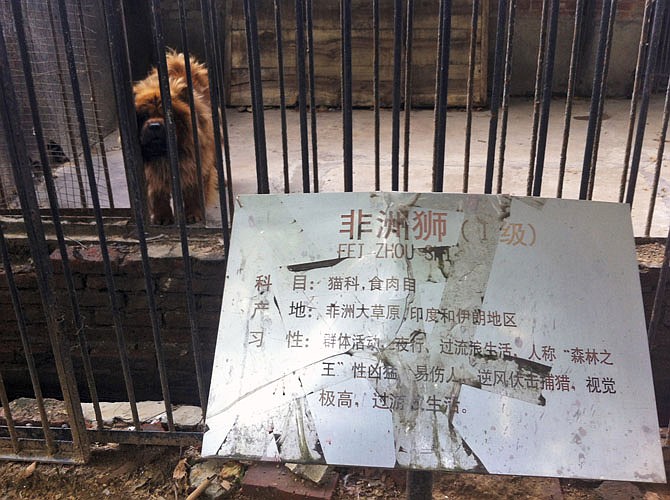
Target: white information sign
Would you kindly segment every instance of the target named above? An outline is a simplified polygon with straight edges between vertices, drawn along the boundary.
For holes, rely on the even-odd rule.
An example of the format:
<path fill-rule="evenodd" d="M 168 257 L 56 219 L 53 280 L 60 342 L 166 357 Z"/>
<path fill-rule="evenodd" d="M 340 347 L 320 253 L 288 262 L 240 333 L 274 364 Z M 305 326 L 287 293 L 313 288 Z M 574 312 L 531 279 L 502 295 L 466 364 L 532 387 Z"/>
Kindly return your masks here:
<path fill-rule="evenodd" d="M 202 455 L 297 462 L 638 481 L 665 482 L 665 478 L 630 215 L 626 205 L 581 201 L 482 195 L 387 193 L 336 193 L 331 194 L 240 196 L 236 207 Z"/>

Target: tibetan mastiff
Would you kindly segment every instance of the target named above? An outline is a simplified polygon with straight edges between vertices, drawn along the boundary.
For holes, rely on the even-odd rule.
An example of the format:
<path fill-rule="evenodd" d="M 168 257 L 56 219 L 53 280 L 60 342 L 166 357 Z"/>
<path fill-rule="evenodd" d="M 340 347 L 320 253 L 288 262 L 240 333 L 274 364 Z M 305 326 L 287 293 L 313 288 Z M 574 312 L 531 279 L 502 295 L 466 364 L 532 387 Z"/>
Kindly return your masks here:
<path fill-rule="evenodd" d="M 174 218 L 171 203 L 171 172 L 167 144 L 167 130 L 162 105 L 157 68 L 153 68 L 145 79 L 135 83 L 133 87 L 138 125 L 139 140 L 143 159 L 150 217 L 153 224 L 174 224 Z M 181 186 L 187 223 L 202 222 L 205 218 L 205 207 L 201 203 L 196 164 L 196 152 L 193 134 L 184 55 L 170 50 L 166 56 L 172 105 L 178 148 L 178 156 Z M 199 148 L 205 205 L 208 206 L 215 202 L 218 183 L 215 162 L 215 150 L 208 73 L 204 65 L 191 56 L 190 61 Z"/>

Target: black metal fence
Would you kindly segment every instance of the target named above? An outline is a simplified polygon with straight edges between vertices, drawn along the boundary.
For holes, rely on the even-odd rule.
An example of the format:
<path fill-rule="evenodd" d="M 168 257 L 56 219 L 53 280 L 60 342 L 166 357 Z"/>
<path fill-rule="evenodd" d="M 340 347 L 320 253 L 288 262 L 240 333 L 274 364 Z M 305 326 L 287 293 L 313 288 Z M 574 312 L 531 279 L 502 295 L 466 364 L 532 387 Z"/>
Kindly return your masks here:
<path fill-rule="evenodd" d="M 7 291 L 17 319 L 12 327 L 22 347 L 0 358 L 0 398 L 6 419 L 0 429 L 1 458 L 86 461 L 92 441 L 176 444 L 197 442 L 200 432 L 179 430 L 173 420 L 174 384 L 164 305 L 165 284 L 157 274 L 151 245 L 166 235 L 175 242 L 179 273 L 165 279 L 177 278 L 185 335 L 190 337 L 188 369 L 196 388 L 193 400 L 205 413 L 211 360 L 204 347 L 217 328 L 204 324 L 193 240 L 221 241 L 228 248 L 239 171 L 248 165 L 234 165 L 234 148 L 254 148 L 256 192 L 269 193 L 272 185 L 290 193 L 294 176 L 305 193 L 323 190 L 323 158 L 336 155 L 341 163 L 341 190 L 361 189 L 372 190 L 408 190 L 413 179 L 429 176 L 431 190 L 494 193 L 510 190 L 523 195 L 564 197 L 568 173 L 577 180 L 579 199 L 592 199 L 599 182 L 613 182 L 599 170 L 612 49 L 616 41 L 617 0 L 604 0 L 587 12 L 597 12 L 599 28 L 586 66 L 583 30 L 594 19 L 586 17 L 588 1 L 579 0 L 568 10 L 560 0 L 544 0 L 536 28 L 539 34 L 534 93 L 527 108 L 528 150 L 510 155 L 511 138 L 526 134 L 510 116 L 514 79 L 528 79 L 525 74 L 514 74 L 518 21 L 517 0 L 339 1 L 339 18 L 330 19 L 338 31 L 339 47 L 329 66 L 338 66 L 338 112 L 341 151 L 326 150 L 318 110 L 324 58 L 317 58 L 319 21 L 334 11 L 310 0 L 241 2 L 245 37 L 246 79 L 251 116 L 246 142 L 235 143 L 230 133 L 243 122 L 228 105 L 234 84 L 229 71 L 237 46 L 231 46 L 229 18 L 241 9 L 237 2 L 153 0 L 147 3 L 164 127 L 164 176 L 168 177 L 176 224 L 157 228 L 149 215 L 156 207 L 144 166 L 148 154 L 141 149 L 132 83 L 132 50 L 124 1 L 108 0 L 86 3 L 75 0 L 12 0 L 0 6 L 0 62 L 2 126 L 0 145 L 0 241 Z M 666 203 L 662 171 L 669 112 L 670 81 L 667 77 L 670 14 L 664 1 L 647 0 L 639 20 L 639 46 L 628 107 L 629 123 L 613 134 L 623 146 L 609 200 L 636 205 L 647 194 L 639 235 L 650 236 L 653 221 L 666 228 L 670 221 L 657 202 Z M 165 404 L 165 432 L 143 431 L 137 408 L 137 360 L 131 353 L 128 312 L 134 299 L 120 285 L 114 251 L 122 231 L 137 251 L 135 278 L 141 280 L 142 311 L 158 383 L 154 396 Z M 91 316 L 102 309 L 109 312 L 105 332 L 113 335 L 112 354 L 118 361 L 121 398 L 131 405 L 133 431 L 105 428 L 100 408 L 100 368 L 92 357 L 100 335 Z M 46 340 L 32 330 L 26 290 L 17 283 L 13 267 L 29 261 L 39 297 L 29 304 L 43 316 L 48 339 L 48 360 L 59 380 L 54 395 L 63 401 L 70 419 L 66 428 L 53 428 L 44 405 L 44 359 L 36 363 L 33 346 Z M 190 224 L 183 173 L 183 127 L 193 131 L 196 152 L 204 141 L 214 148 L 210 167 L 195 153 L 200 192 L 198 204 L 204 208 L 203 170 L 214 168 L 218 184 L 215 215 L 210 210 L 204 223 Z M 185 96 L 175 93 L 166 55 L 169 46 L 178 46 L 188 67 L 194 17 L 204 52 L 197 55 L 208 67 L 208 112 L 196 117 L 195 99 L 201 99 L 189 68 Z M 15 424 L 10 401 L 18 392 L 5 382 L 20 353 L 30 380 L 30 396 L 36 399 L 40 424 L 28 427 Z M 83 303 L 91 280 L 82 284 L 72 268 L 73 248 L 95 245 L 100 251 L 98 285 L 107 298 L 90 311 Z M 415 109 L 421 54 L 431 53 L 433 94 L 426 111 Z M 573 25 L 566 81 L 558 84 L 559 21 Z M 575 133 L 574 111 L 578 98 L 577 81 L 590 80 L 586 124 Z M 422 135 L 432 135 L 430 166 L 414 165 L 410 141 Z M 354 44 L 362 35 L 371 66 L 369 86 L 360 87 Z M 369 142 L 357 146 L 356 116 L 361 113 L 373 115 Z M 487 112 L 476 108 L 476 79 L 489 89 Z M 80 399 L 92 402 L 96 417 L 93 425 L 84 421 Z M 665 89 L 662 117 L 652 120 L 649 113 L 660 101 L 654 90 Z M 212 137 L 198 137 L 198 119 L 210 116 Z M 185 126 L 174 99 L 186 101 L 191 127 Z M 417 128 L 417 113 L 432 113 L 431 129 Z M 481 147 L 473 128 L 477 119 L 488 121 Z M 267 92 L 277 96 L 270 126 L 266 120 Z M 416 32 L 418 26 L 433 33 L 430 50 Z M 369 169 L 364 173 L 355 165 L 365 147 Z M 453 111 L 455 87 L 463 95 L 461 110 Z M 280 180 L 273 185 L 272 162 L 281 163 Z M 122 176 L 114 177 L 113 151 L 117 151 Z M 114 202 L 119 191 L 126 192 L 128 208 Z M 268 127 L 279 127 L 278 139 L 269 144 Z M 658 305 L 666 288 L 667 271 L 658 286 Z M 450 130 L 449 122 L 464 115 L 464 125 Z M 640 190 L 641 167 L 651 178 Z M 372 106 L 359 110 L 361 91 Z M 559 134 L 549 117 L 563 117 Z M 293 107 L 298 118 L 295 131 L 289 126 Z M 521 189 L 508 182 L 522 173 Z M 65 302 L 54 294 L 59 287 L 67 293 Z M 15 243 L 16 227 L 26 245 Z M 649 135 L 659 138 L 650 152 Z M 276 62 L 269 79 L 268 58 Z M 474 150 L 486 151 L 476 160 Z M 77 241 L 84 232 L 88 243 Z"/>

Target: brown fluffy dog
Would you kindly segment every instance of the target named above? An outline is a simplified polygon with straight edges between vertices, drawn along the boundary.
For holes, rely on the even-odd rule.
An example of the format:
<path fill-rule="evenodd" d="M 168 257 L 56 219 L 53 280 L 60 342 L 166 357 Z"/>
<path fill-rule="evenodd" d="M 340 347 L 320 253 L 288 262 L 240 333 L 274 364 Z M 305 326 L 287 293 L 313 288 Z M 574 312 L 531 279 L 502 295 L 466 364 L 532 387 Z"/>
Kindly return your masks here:
<path fill-rule="evenodd" d="M 155 224 L 174 224 L 174 218 L 170 202 L 171 196 L 171 172 L 167 149 L 167 131 L 163 111 L 157 69 L 153 68 L 146 78 L 134 84 L 135 104 L 138 122 L 139 139 L 143 158 L 151 222 Z M 187 77 L 183 53 L 170 52 L 166 55 L 170 92 L 177 139 L 180 177 L 187 223 L 204 221 L 204 209 L 200 201 L 191 115 L 188 99 Z M 201 165 L 205 204 L 209 205 L 215 200 L 218 184 L 215 163 L 215 150 L 207 68 L 191 56 L 190 60 Z"/>

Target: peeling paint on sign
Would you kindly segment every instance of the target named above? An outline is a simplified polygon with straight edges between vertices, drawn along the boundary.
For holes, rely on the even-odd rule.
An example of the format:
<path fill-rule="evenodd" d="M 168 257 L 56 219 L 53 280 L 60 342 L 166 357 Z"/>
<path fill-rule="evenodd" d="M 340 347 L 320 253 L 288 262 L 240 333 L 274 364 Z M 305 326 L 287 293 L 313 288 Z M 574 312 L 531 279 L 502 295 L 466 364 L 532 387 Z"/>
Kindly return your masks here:
<path fill-rule="evenodd" d="M 314 195 L 241 195 L 235 215 L 202 454 L 237 458 L 368 466 L 665 482 L 629 210 L 621 204 L 502 196 L 392 193 L 335 193 Z"/>

